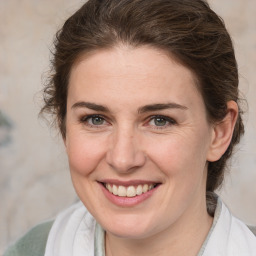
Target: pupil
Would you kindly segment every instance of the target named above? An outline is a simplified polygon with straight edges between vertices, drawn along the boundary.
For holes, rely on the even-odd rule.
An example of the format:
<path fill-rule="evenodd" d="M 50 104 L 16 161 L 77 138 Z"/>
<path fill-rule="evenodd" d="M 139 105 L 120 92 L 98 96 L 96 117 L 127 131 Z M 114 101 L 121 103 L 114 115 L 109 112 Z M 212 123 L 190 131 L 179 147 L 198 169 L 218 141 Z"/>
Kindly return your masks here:
<path fill-rule="evenodd" d="M 99 117 L 96 117 L 92 118 L 92 123 L 95 125 L 99 125 L 103 124 L 103 119 Z"/>
<path fill-rule="evenodd" d="M 166 120 L 162 118 L 156 118 L 155 121 L 155 125 L 158 126 L 162 126 L 166 125 Z"/>

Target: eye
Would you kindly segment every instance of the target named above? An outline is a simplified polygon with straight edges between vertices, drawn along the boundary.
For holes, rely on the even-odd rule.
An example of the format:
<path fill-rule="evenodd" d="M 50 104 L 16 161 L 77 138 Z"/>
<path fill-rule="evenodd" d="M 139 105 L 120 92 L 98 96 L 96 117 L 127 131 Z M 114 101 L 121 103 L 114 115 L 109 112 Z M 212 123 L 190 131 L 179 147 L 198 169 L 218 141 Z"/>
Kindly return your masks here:
<path fill-rule="evenodd" d="M 86 125 L 92 127 L 103 126 L 108 124 L 104 117 L 103 117 L 99 115 L 88 115 L 90 116 L 86 116 L 82 118 L 81 117 L 81 122 Z"/>
<path fill-rule="evenodd" d="M 165 128 L 170 126 L 176 124 L 176 121 L 169 117 L 163 116 L 154 116 L 152 117 L 151 117 L 148 123 L 151 126 L 159 128 Z"/>
<path fill-rule="evenodd" d="M 105 121 L 102 117 L 98 116 L 94 116 L 96 117 L 91 117 L 87 120 L 90 124 L 95 125 L 100 125 L 104 124 L 104 120 Z"/>
<path fill-rule="evenodd" d="M 153 120 L 154 125 L 159 126 L 165 126 L 167 124 L 167 120 L 164 118 L 160 117 L 156 117 L 151 120 L 152 122 Z"/>

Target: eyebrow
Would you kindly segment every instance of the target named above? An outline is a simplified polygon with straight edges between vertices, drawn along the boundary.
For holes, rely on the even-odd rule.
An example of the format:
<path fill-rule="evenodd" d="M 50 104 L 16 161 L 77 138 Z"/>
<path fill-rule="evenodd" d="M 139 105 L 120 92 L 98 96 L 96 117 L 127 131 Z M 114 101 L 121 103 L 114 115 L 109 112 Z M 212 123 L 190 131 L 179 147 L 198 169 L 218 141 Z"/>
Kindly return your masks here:
<path fill-rule="evenodd" d="M 75 102 L 77 103 L 73 104 L 71 108 L 73 109 L 74 108 L 86 108 L 97 111 L 106 112 L 110 112 L 108 108 L 102 105 L 97 104 L 89 102 L 85 102 L 81 101 L 79 102 Z"/>
<path fill-rule="evenodd" d="M 144 113 L 149 112 L 162 110 L 169 109 L 176 109 L 185 110 L 189 109 L 185 106 L 175 103 L 168 103 L 164 104 L 153 104 L 144 106 L 138 109 L 138 113 Z"/>
<path fill-rule="evenodd" d="M 169 109 L 176 109 L 185 110 L 189 109 L 185 106 L 175 103 L 168 103 L 164 104 L 152 104 L 143 106 L 138 109 L 138 113 L 144 113 L 149 112 L 162 110 Z M 109 113 L 110 111 L 106 106 L 93 103 L 89 102 L 80 101 L 73 104 L 71 108 L 86 108 L 97 111 L 103 112 L 107 112 Z"/>

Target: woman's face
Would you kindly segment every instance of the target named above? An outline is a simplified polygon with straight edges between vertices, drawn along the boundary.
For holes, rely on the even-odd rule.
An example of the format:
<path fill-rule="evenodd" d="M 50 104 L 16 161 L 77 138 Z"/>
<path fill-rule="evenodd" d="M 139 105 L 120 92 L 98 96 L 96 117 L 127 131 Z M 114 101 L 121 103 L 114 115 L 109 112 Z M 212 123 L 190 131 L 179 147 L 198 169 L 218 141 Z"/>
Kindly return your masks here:
<path fill-rule="evenodd" d="M 87 208 L 107 232 L 121 237 L 132 238 L 143 238 L 167 231 L 178 225 L 185 225 L 195 218 L 199 218 L 206 213 L 205 194 L 207 163 L 213 132 L 213 128 L 208 124 L 203 100 L 195 85 L 195 80 L 190 70 L 176 62 L 162 51 L 147 47 L 134 48 L 122 46 L 109 50 L 99 51 L 80 59 L 72 68 L 67 101 L 66 136 L 65 141 L 73 183 L 78 195 Z"/>

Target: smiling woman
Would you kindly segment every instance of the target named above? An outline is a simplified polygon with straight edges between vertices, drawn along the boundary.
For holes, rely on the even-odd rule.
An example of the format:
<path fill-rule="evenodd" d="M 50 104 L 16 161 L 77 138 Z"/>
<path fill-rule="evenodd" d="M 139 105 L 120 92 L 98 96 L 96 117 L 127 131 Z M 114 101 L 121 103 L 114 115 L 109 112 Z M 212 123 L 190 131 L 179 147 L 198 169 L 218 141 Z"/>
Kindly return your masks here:
<path fill-rule="evenodd" d="M 91 213 L 108 233 L 109 245 L 113 243 L 116 237 L 139 239 L 147 239 L 162 232 L 165 234 L 158 243 L 167 244 L 170 238 L 176 233 L 181 224 L 192 230 L 202 229 L 196 240 L 203 241 L 212 224 L 212 219 L 207 213 L 205 200 L 206 174 L 206 159 L 214 157 L 211 143 L 214 139 L 214 129 L 207 121 L 206 112 L 202 98 L 196 87 L 192 72 L 185 67 L 177 63 L 164 52 L 150 47 L 143 46 L 132 49 L 119 45 L 112 49 L 98 52 L 81 60 L 72 69 L 69 82 L 69 91 L 67 99 L 66 132 L 65 140 L 73 183 L 80 198 Z M 72 108 L 77 102 L 85 101 L 82 107 Z M 97 104 L 98 108 L 93 108 L 92 104 Z M 200 215 L 192 214 L 199 211 Z M 194 252 L 199 251 L 198 246 Z"/>
<path fill-rule="evenodd" d="M 206 2 L 201 0 L 106 0 L 102 1 L 90 0 L 66 21 L 56 38 L 53 65 L 54 74 L 50 83 L 45 89 L 45 106 L 42 111 L 49 111 L 55 115 L 66 147 L 73 185 L 81 201 L 59 215 L 52 225 L 35 228 L 34 234 L 43 234 L 36 242 L 30 232 L 5 255 L 36 255 L 54 256 L 129 255 L 178 255 L 182 256 L 237 255 L 256 255 L 256 238 L 242 222 L 232 216 L 226 207 L 213 192 L 222 183 L 226 160 L 231 156 L 233 147 L 239 140 L 244 130 L 239 105 L 237 67 L 231 40 L 221 19 L 211 10 Z M 38 254 L 37 248 L 43 248 Z M 32 242 L 34 249 L 29 248 Z"/>

